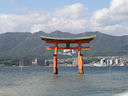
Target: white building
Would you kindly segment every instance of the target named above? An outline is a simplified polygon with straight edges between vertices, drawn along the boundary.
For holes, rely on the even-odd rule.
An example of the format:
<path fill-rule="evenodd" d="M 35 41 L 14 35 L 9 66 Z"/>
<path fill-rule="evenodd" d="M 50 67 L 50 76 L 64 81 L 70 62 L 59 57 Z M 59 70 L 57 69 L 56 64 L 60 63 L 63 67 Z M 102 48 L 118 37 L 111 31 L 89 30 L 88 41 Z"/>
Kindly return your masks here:
<path fill-rule="evenodd" d="M 68 49 L 64 49 L 66 50 L 63 50 L 63 55 L 67 55 L 71 56 L 71 55 L 76 53 L 76 50 L 75 52 L 72 48 L 72 50 Z"/>
<path fill-rule="evenodd" d="M 38 58 L 35 58 L 32 62 L 32 66 L 37 66 L 37 62 L 38 64 L 37 59 Z"/>
<path fill-rule="evenodd" d="M 115 59 L 115 64 L 120 64 L 120 60 L 119 59 Z"/>
<path fill-rule="evenodd" d="M 111 58 L 109 64 L 112 65 L 113 64 L 113 60 Z"/>

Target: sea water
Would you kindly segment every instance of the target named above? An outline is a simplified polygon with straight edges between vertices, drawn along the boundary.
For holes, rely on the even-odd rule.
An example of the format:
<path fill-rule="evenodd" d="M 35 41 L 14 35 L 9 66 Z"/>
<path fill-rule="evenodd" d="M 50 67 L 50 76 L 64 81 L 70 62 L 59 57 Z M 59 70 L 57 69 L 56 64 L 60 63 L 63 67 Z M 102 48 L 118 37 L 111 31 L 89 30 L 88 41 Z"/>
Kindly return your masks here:
<path fill-rule="evenodd" d="M 52 68 L 50 67 L 23 67 L 22 70 L 20 68 L 16 67 L 5 67 L 7 68 L 0 67 L 0 96 L 128 96 L 128 67 L 84 67 L 84 75 L 80 75 L 79 76 L 77 67 L 60 67 L 58 71 L 59 71 L 59 74 L 57 75 L 52 74 Z"/>

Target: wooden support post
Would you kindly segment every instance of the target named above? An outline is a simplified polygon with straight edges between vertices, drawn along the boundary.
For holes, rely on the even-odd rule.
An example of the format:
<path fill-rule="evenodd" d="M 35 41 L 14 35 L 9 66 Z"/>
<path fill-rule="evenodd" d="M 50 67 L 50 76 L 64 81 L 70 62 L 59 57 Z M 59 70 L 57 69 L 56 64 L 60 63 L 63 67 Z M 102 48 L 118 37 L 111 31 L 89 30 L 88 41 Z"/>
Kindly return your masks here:
<path fill-rule="evenodd" d="M 84 74 L 83 69 L 83 55 L 81 53 L 81 43 L 78 43 L 78 66 L 79 74 Z"/>
<path fill-rule="evenodd" d="M 58 74 L 57 61 L 57 57 L 58 49 L 58 45 L 59 44 L 55 43 L 55 48 L 54 59 L 53 72 L 54 74 Z"/>

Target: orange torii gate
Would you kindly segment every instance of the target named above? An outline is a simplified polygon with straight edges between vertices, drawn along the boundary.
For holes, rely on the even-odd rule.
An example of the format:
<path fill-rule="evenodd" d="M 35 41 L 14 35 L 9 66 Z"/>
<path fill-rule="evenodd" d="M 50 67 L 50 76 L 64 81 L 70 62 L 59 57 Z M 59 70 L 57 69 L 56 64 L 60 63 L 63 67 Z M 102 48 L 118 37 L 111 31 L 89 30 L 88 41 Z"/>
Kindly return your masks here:
<path fill-rule="evenodd" d="M 94 39 L 96 36 L 95 35 L 93 36 L 84 37 L 76 38 L 57 38 L 51 37 L 41 36 L 41 39 L 45 41 L 46 43 L 55 44 L 55 47 L 46 47 L 47 50 L 55 50 L 54 55 L 53 54 L 54 58 L 53 73 L 56 74 L 58 74 L 57 64 L 57 60 L 58 50 L 71 49 L 78 49 L 78 66 L 79 74 L 83 74 L 84 73 L 83 70 L 83 55 L 81 54 L 81 50 L 88 50 L 91 48 L 89 47 L 82 47 L 81 44 L 86 43 L 90 43 L 90 41 Z M 78 46 L 76 47 L 70 47 L 70 44 L 74 43 L 72 44 L 78 44 Z M 66 44 L 66 47 L 59 47 L 58 44 Z"/>

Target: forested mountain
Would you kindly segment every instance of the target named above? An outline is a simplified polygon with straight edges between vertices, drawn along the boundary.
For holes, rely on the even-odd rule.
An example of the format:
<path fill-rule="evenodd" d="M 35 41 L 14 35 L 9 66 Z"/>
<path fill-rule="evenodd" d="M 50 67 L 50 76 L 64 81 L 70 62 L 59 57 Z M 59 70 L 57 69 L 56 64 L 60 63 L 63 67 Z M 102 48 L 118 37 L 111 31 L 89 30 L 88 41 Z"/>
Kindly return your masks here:
<path fill-rule="evenodd" d="M 91 50 L 85 52 L 84 50 L 83 53 L 83 54 L 87 54 L 88 56 L 105 55 L 128 55 L 128 36 L 113 36 L 105 34 L 98 32 L 87 32 L 78 34 L 74 34 L 66 32 L 56 31 L 50 33 L 46 33 L 41 31 L 39 32 L 34 33 L 26 32 L 9 32 L 1 34 L 0 35 L 0 57 L 5 57 L 20 58 L 39 57 L 41 56 L 48 57 L 54 54 L 48 54 L 52 52 L 50 51 L 46 51 L 45 49 L 46 43 L 40 39 L 40 37 L 41 35 L 53 37 L 62 37 L 67 38 L 72 37 L 81 37 L 85 36 L 96 35 L 96 37 L 89 45 L 91 48 Z"/>

